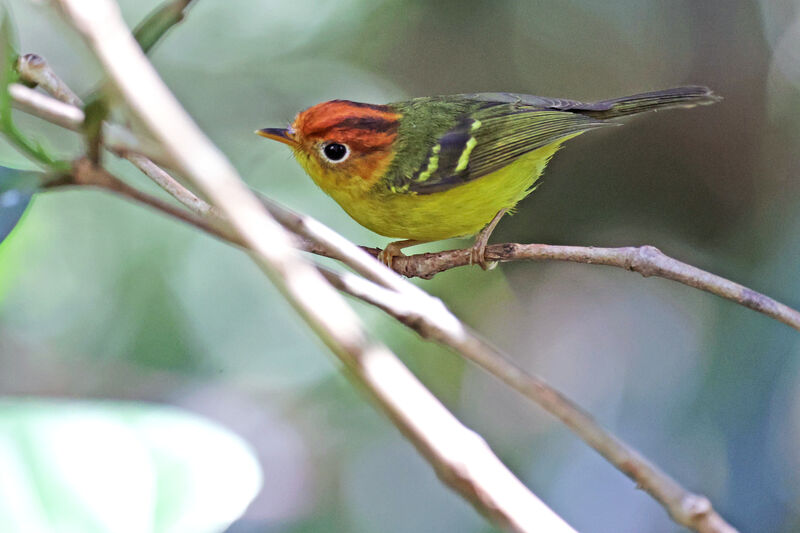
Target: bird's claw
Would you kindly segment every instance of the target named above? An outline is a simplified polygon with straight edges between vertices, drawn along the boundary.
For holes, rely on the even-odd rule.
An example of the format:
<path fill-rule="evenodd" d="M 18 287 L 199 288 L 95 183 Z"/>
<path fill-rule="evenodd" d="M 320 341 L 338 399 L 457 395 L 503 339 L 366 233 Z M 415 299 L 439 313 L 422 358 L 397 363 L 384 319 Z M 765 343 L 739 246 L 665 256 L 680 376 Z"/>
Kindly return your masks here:
<path fill-rule="evenodd" d="M 498 263 L 497 261 L 487 261 L 485 256 L 486 246 L 487 248 L 488 238 L 484 239 L 479 236 L 476 241 L 470 249 L 470 258 L 469 263 L 470 265 L 477 264 L 485 271 L 494 269 Z"/>
<path fill-rule="evenodd" d="M 377 259 L 386 266 L 391 270 L 392 268 L 393 261 L 395 257 L 404 256 L 402 252 L 402 247 L 399 246 L 394 242 L 387 244 L 385 248 L 378 253 Z"/>
<path fill-rule="evenodd" d="M 496 261 L 487 263 L 485 255 L 487 245 L 490 237 L 493 231 L 500 220 L 508 210 L 506 209 L 501 209 L 481 232 L 477 236 L 473 245 L 470 249 L 470 259 L 469 264 L 477 264 L 485 271 L 494 269 L 497 265 Z"/>

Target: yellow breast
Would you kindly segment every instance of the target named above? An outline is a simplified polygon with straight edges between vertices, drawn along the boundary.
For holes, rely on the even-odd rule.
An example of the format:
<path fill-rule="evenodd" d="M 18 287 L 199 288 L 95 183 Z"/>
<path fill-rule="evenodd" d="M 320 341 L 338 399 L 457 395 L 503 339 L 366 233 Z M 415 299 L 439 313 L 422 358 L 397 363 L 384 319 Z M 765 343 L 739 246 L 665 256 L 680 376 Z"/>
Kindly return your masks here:
<path fill-rule="evenodd" d="M 423 195 L 385 191 L 375 192 L 381 186 L 365 191 L 356 191 L 340 187 L 326 188 L 324 182 L 317 181 L 319 185 L 342 206 L 349 215 L 362 225 L 379 234 L 393 238 L 431 241 L 477 234 L 502 209 L 511 209 L 530 192 L 550 159 L 568 137 L 526 154 L 502 169 L 472 181 L 441 192 Z"/>

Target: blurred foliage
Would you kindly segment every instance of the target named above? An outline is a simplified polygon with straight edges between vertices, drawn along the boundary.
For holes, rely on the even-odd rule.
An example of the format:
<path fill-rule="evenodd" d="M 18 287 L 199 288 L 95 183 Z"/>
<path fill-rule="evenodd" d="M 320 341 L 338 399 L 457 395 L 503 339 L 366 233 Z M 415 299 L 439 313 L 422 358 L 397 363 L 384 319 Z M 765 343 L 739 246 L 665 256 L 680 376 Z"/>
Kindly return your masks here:
<path fill-rule="evenodd" d="M 222 531 L 240 514 L 258 491 L 261 477 L 254 457 L 246 444 L 226 430 L 190 414 L 164 407 L 131 405 L 117 402 L 96 403 L 57 401 L 4 400 L 0 402 L 0 467 L 4 473 L 0 481 L 0 529 L 7 532 L 50 533 L 64 531 L 98 532 L 209 533 Z"/>
<path fill-rule="evenodd" d="M 252 135 L 254 128 L 285 125 L 298 110 L 332 97 L 377 102 L 441 93 L 503 90 L 590 100 L 691 83 L 707 84 L 726 99 L 716 106 L 646 115 L 610 131 L 593 132 L 568 143 L 552 161 L 541 187 L 499 226 L 492 240 L 592 245 L 652 244 L 681 259 L 748 285 L 795 307 L 800 306 L 800 161 L 796 153 L 800 137 L 800 4 L 795 0 L 642 0 L 438 1 L 196 0 L 183 21 L 152 52 L 153 63 L 180 100 L 253 186 L 293 208 L 309 213 L 361 244 L 382 245 L 387 241 L 358 226 L 310 182 L 283 147 Z M 100 192 L 49 192 L 35 200 L 23 222 L 0 248 L 0 393 L 167 402 L 219 421 L 250 442 L 265 472 L 262 492 L 230 532 L 275 531 L 488 531 L 484 521 L 444 487 L 390 424 L 341 376 L 329 356 L 246 256 L 186 227 Z M 800 526 L 800 347 L 797 332 L 752 312 L 683 286 L 594 266 L 558 264 L 513 264 L 485 273 L 474 268 L 451 271 L 422 284 L 478 330 L 573 398 L 689 488 L 707 494 L 721 512 L 743 531 L 796 531 Z M 376 336 L 386 341 L 465 423 L 481 432 L 503 459 L 547 502 L 581 531 L 675 532 L 663 509 L 552 419 L 450 353 L 421 341 L 373 309 L 355 305 Z M 11 0 L 22 52 L 39 52 L 82 97 L 99 86 L 101 75 L 78 38 L 44 7 Z M 66 159 L 82 148 L 77 136 L 16 112 L 18 125 Z M 125 0 L 121 7 L 132 28 L 159 3 L 155 1 Z M 0 164 L 29 169 L 31 164 L 5 144 L 0 146 Z M 108 158 L 113 172 L 152 190 L 129 164 Z"/>

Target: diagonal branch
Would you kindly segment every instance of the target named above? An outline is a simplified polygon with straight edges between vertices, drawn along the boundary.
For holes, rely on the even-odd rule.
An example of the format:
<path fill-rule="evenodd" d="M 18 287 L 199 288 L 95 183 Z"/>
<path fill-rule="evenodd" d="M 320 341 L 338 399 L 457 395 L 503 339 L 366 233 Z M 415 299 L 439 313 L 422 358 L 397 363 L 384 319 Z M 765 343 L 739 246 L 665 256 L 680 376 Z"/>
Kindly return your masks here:
<path fill-rule="evenodd" d="M 71 131 L 80 132 L 85 118 L 82 110 L 77 107 L 57 100 L 18 83 L 9 85 L 9 91 L 14 107 L 20 110 Z M 145 155 L 152 160 L 164 165 L 172 166 L 160 147 L 151 142 L 143 141 L 135 136 L 132 132 L 118 125 L 104 123 L 103 137 L 108 148 L 115 153 L 122 154 L 131 152 Z"/>
<path fill-rule="evenodd" d="M 341 290 L 383 310 L 424 337 L 449 347 L 469 359 L 561 420 L 581 438 L 663 505 L 676 522 L 700 532 L 729 533 L 735 531 L 712 507 L 708 498 L 690 492 L 631 447 L 607 431 L 579 407 L 540 378 L 529 374 L 512 363 L 507 356 L 461 324 L 460 330 L 438 322 L 436 317 L 420 311 L 417 298 L 382 286 L 352 274 L 319 269 L 328 281 Z M 165 203 L 133 188 L 106 172 L 99 169 L 89 172 L 84 163 L 76 164 L 73 184 L 97 186 L 146 204 L 233 244 L 245 247 L 242 240 L 231 231 L 209 223 L 207 219 Z"/>
<path fill-rule="evenodd" d="M 156 74 L 125 26 L 115 5 L 107 0 L 59 0 L 54 2 L 67 20 L 85 39 L 132 113 L 164 148 L 178 171 L 201 190 L 229 221 L 235 234 L 240 236 L 252 256 L 314 331 L 333 351 L 434 468 L 441 478 L 496 524 L 517 531 L 573 531 L 568 525 L 525 488 L 495 456 L 482 438 L 459 423 L 387 348 L 368 338 L 357 316 L 325 279 L 293 249 L 290 235 L 274 220 L 241 181 L 233 167 L 199 130 Z M 75 172 L 87 171 L 76 165 Z M 82 168 L 95 169 L 89 163 Z"/>
<path fill-rule="evenodd" d="M 430 338 L 453 349 L 474 362 L 515 390 L 533 401 L 560 420 L 589 445 L 665 507 L 672 519 L 679 524 L 701 533 L 733 533 L 737 532 L 713 508 L 707 497 L 690 492 L 633 448 L 612 434 L 568 398 L 539 377 L 528 373 L 511 362 L 504 354 L 471 331 L 461 338 L 450 336 L 448 331 L 418 312 L 403 297 L 352 274 L 321 270 L 327 279 L 340 290 L 377 307 L 417 332 L 424 338 Z"/>

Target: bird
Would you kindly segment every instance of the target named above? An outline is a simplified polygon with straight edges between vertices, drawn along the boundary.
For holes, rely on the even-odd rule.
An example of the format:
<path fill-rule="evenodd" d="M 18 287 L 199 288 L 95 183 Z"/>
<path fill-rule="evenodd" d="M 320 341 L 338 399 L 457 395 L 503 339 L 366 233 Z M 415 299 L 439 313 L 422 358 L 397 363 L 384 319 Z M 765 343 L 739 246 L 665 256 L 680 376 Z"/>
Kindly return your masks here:
<path fill-rule="evenodd" d="M 712 104 L 722 99 L 705 86 L 684 86 L 586 103 L 574 100 L 512 93 L 480 93 L 425 97 L 387 104 L 372 104 L 343 100 L 326 101 L 299 112 L 287 128 L 258 128 L 256 134 L 286 144 L 313 181 L 359 223 L 377 234 L 396 239 L 382 250 L 377 258 L 391 268 L 393 260 L 408 246 L 452 238 L 478 235 L 470 249 L 470 262 L 487 269 L 494 265 L 487 262 L 484 254 L 490 235 L 501 218 L 534 190 L 547 163 L 564 142 L 585 132 L 618 124 L 617 119 L 649 111 Z"/>

